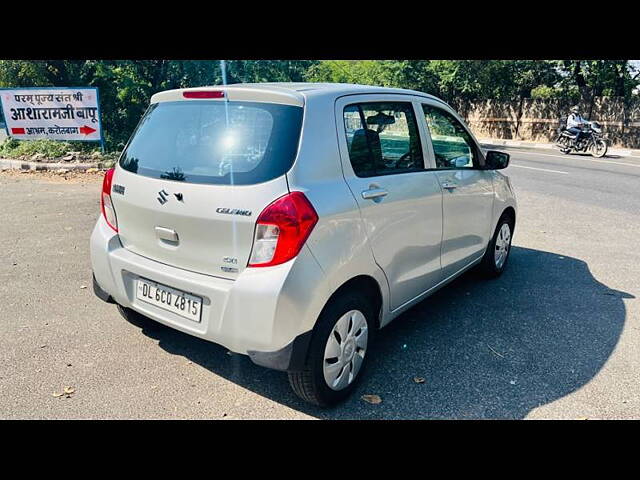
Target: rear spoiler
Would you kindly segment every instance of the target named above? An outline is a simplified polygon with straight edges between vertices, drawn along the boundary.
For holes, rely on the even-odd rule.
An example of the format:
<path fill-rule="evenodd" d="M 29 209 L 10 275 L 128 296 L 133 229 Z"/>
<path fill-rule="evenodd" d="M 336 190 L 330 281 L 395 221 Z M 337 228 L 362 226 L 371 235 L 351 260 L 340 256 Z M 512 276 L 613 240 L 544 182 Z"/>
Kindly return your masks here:
<path fill-rule="evenodd" d="M 247 101 L 282 104 L 303 107 L 304 105 L 304 96 L 298 92 L 287 89 L 270 86 L 258 87 L 247 87 L 230 85 L 228 86 L 215 86 L 170 90 L 156 93 L 151 98 L 150 104 L 173 101 L 189 101 L 198 100 L 198 98 L 185 98 L 184 92 L 224 92 L 217 98 L 208 98 L 207 101 Z"/>

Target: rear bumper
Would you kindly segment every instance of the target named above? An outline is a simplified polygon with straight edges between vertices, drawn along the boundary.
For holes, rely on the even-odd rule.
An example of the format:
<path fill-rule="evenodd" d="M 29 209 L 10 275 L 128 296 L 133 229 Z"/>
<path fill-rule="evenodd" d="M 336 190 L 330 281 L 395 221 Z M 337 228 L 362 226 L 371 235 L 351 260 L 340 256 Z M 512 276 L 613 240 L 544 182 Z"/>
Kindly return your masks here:
<path fill-rule="evenodd" d="M 255 364 L 278 370 L 287 371 L 299 371 L 304 368 L 307 354 L 313 331 L 309 331 L 295 337 L 294 340 L 281 349 L 275 351 L 269 352 L 254 351 L 250 350 L 246 353 Z"/>
<path fill-rule="evenodd" d="M 305 247 L 294 261 L 274 267 L 246 269 L 234 281 L 184 270 L 157 262 L 133 253 L 123 248 L 116 233 L 112 231 L 100 216 L 91 237 L 91 258 L 94 275 L 94 292 L 104 301 L 117 303 L 154 320 L 186 333 L 221 345 L 236 353 L 247 354 L 255 364 L 280 370 L 296 370 L 302 368 L 313 327 L 327 297 L 324 274 L 313 256 Z M 202 320 L 198 323 L 137 299 L 135 293 L 136 280 L 141 277 L 199 296 L 203 298 Z"/>
<path fill-rule="evenodd" d="M 115 303 L 112 297 L 104 290 L 100 287 L 96 280 L 95 275 L 95 274 L 92 275 L 93 279 L 93 290 L 96 296 L 102 300 L 107 303 Z"/>

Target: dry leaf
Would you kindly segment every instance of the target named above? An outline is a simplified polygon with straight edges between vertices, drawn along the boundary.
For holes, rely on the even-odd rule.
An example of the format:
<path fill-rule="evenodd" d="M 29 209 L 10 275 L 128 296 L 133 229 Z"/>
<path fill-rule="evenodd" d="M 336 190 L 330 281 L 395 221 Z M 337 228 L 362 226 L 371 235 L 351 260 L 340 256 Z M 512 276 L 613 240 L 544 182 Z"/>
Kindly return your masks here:
<path fill-rule="evenodd" d="M 69 395 L 75 392 L 75 389 L 72 387 L 64 387 L 64 394 Z"/>
<path fill-rule="evenodd" d="M 491 351 L 493 353 L 497 356 L 502 357 L 500 358 L 505 358 L 503 354 L 501 354 L 494 349 L 488 344 L 487 345 L 487 346 Z"/>
<path fill-rule="evenodd" d="M 422 377 L 414 377 L 414 382 L 418 384 L 422 384 L 425 383 L 425 379 Z"/>
<path fill-rule="evenodd" d="M 84 285 L 82 285 L 81 284 L 80 289 L 85 289 L 88 287 Z"/>
<path fill-rule="evenodd" d="M 366 402 L 372 404 L 379 404 L 383 401 L 382 400 L 379 395 L 364 395 L 360 398 Z"/>
<path fill-rule="evenodd" d="M 55 391 L 53 394 L 52 393 L 53 397 L 57 397 L 55 398 L 63 396 L 63 393 L 57 393 Z"/>

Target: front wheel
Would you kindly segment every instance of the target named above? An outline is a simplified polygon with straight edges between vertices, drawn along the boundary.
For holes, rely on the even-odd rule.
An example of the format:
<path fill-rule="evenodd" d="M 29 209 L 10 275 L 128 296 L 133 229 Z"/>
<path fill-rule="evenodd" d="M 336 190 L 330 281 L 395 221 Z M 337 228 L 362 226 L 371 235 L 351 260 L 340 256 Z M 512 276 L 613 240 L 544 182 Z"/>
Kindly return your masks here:
<path fill-rule="evenodd" d="M 491 278 L 500 276 L 506 267 L 507 261 L 509 256 L 513 231 L 515 223 L 509 214 L 503 214 L 499 221 L 493 236 L 490 242 L 480 265 L 480 269 L 486 276 Z"/>
<path fill-rule="evenodd" d="M 335 404 L 349 396 L 362 375 L 374 331 L 374 310 L 370 302 L 362 295 L 355 293 L 346 293 L 331 300 L 320 316 L 310 344 L 308 357 L 303 371 L 288 373 L 290 385 L 296 394 L 305 401 L 321 406 L 327 406 Z"/>
<path fill-rule="evenodd" d="M 597 158 L 601 158 L 605 156 L 607 152 L 608 147 L 606 142 L 601 139 L 597 139 L 593 144 L 591 148 L 591 155 Z"/>

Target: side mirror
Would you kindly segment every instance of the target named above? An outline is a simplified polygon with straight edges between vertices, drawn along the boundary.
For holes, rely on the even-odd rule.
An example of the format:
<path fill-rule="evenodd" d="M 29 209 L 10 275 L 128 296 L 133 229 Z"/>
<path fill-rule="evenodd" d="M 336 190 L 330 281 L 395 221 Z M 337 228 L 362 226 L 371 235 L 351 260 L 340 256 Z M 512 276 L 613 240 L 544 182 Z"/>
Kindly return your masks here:
<path fill-rule="evenodd" d="M 462 155 L 451 159 L 449 160 L 451 168 L 462 168 L 466 166 L 470 163 L 470 157 L 466 155 Z"/>
<path fill-rule="evenodd" d="M 497 170 L 506 168 L 509 164 L 510 159 L 510 155 L 506 153 L 498 151 L 487 151 L 485 158 L 485 169 L 490 170 Z"/>

